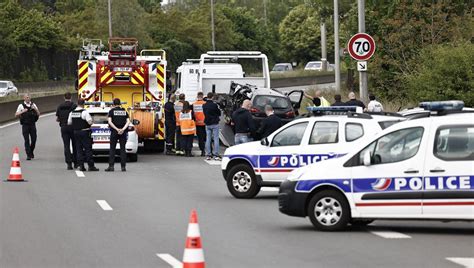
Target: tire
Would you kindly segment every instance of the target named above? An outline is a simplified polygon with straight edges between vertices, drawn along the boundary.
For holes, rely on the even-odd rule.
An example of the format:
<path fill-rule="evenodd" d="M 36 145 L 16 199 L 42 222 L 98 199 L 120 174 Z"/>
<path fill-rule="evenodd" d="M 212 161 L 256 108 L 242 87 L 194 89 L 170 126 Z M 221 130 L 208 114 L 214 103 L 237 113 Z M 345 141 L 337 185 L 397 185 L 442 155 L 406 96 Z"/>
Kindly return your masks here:
<path fill-rule="evenodd" d="M 245 164 L 238 164 L 230 169 L 226 179 L 229 192 L 236 198 L 243 199 L 250 199 L 255 197 L 260 191 L 260 187 L 257 183 L 256 177 L 254 171 L 249 165 Z"/>
<path fill-rule="evenodd" d="M 351 219 L 349 204 L 343 194 L 334 190 L 324 190 L 317 193 L 311 198 L 307 209 L 307 213 L 313 226 L 318 230 L 325 231 L 336 231 L 344 229 Z"/>
<path fill-rule="evenodd" d="M 363 227 L 368 225 L 374 221 L 375 220 L 363 219 L 352 219 L 350 222 L 350 223 L 352 226 Z"/>
<path fill-rule="evenodd" d="M 128 161 L 131 162 L 137 162 L 138 154 L 136 153 L 134 154 L 128 154 Z"/>

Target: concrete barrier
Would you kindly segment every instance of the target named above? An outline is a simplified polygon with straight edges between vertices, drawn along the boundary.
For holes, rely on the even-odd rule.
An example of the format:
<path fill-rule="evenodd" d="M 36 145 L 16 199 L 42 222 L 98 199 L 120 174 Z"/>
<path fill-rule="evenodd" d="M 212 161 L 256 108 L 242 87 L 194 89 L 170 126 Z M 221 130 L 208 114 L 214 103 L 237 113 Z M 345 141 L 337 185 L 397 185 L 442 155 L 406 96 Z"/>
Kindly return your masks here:
<path fill-rule="evenodd" d="M 64 95 L 57 95 L 34 98 L 31 100 L 35 103 L 42 114 L 50 112 L 56 111 L 57 106 L 64 101 Z M 19 100 L 17 101 L 8 102 L 4 103 L 0 103 L 0 123 L 3 123 L 11 121 L 17 120 L 15 117 L 15 113 L 18 107 L 24 100 Z M 77 99 L 77 95 L 73 93 L 73 99 L 75 100 Z"/>

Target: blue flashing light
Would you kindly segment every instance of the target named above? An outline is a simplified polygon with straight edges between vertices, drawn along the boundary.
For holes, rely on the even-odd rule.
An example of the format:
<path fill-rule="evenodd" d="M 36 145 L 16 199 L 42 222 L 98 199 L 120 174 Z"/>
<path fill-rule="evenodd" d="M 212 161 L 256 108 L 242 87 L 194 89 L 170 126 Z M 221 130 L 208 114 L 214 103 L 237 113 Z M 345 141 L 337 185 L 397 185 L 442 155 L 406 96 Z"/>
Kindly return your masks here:
<path fill-rule="evenodd" d="M 441 101 L 425 102 L 421 102 L 419 103 L 419 107 L 425 109 L 423 110 L 436 111 L 449 111 L 447 110 L 456 111 L 461 111 L 464 107 L 464 102 L 459 100 L 453 100 L 449 101 Z"/>
<path fill-rule="evenodd" d="M 332 106 L 330 107 L 307 107 L 307 110 L 315 115 L 345 115 L 350 112 L 357 113 L 361 113 L 363 112 L 361 107 L 355 106 Z"/>
<path fill-rule="evenodd" d="M 104 105 L 106 106 L 113 105 L 113 102 L 111 101 L 102 102 L 100 101 L 93 101 L 89 102 L 86 102 L 83 104 L 88 105 L 97 106 Z M 121 104 L 127 104 L 127 102 L 121 102 Z"/>

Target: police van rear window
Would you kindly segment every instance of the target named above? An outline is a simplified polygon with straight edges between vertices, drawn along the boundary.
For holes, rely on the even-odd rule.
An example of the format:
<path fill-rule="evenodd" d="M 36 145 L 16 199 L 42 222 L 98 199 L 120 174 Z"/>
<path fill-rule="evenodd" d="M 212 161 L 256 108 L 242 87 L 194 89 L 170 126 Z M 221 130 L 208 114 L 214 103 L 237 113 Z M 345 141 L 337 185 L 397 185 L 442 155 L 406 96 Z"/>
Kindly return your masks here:
<path fill-rule="evenodd" d="M 438 158 L 447 161 L 470 161 L 474 160 L 474 126 L 448 126 L 439 128 L 436 133 L 434 148 L 434 155 Z"/>
<path fill-rule="evenodd" d="M 108 124 L 108 114 L 100 113 L 92 113 L 91 116 L 94 124 Z"/>

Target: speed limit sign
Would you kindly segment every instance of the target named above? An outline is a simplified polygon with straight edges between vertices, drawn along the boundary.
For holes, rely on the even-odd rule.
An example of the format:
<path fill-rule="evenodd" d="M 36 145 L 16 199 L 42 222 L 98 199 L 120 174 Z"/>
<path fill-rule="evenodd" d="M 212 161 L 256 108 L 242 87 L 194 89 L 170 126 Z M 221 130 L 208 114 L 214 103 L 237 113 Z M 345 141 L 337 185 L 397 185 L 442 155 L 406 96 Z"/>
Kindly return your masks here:
<path fill-rule="evenodd" d="M 353 36 L 350 39 L 348 43 L 348 51 L 351 57 L 356 60 L 362 61 L 367 60 L 371 57 L 372 57 L 375 51 L 375 43 L 373 38 L 369 35 L 365 33 L 358 33 Z"/>

